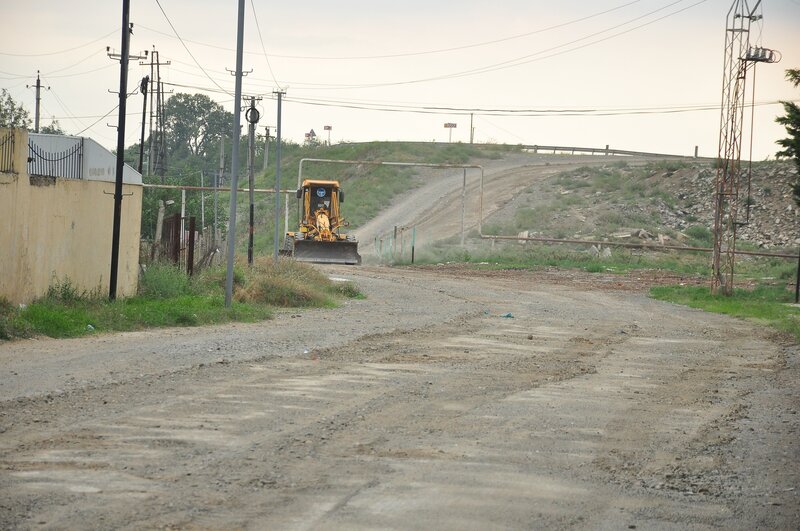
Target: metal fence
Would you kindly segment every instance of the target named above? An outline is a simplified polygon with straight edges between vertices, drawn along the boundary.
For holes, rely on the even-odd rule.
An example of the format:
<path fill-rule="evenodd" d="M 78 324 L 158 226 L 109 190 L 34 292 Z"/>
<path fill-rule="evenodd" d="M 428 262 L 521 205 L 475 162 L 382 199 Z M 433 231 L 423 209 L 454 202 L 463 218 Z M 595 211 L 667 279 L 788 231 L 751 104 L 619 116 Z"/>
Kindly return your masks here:
<path fill-rule="evenodd" d="M 83 139 L 79 137 L 72 146 L 60 151 L 49 151 L 29 139 L 28 173 L 32 176 L 38 176 L 59 177 L 69 179 L 82 179 Z"/>
<path fill-rule="evenodd" d="M 15 135 L 13 130 L 9 130 L 0 137 L 0 172 L 5 173 L 15 173 L 14 166 Z"/>

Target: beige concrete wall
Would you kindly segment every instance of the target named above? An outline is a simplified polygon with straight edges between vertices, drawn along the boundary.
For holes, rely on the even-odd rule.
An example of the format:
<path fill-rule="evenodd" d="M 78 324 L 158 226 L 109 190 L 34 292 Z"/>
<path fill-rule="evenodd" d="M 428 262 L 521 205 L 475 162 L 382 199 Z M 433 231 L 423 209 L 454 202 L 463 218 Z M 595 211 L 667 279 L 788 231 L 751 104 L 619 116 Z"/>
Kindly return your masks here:
<path fill-rule="evenodd" d="M 18 130 L 15 142 L 15 174 L 0 173 L 0 295 L 13 303 L 27 303 L 45 294 L 54 281 L 69 279 L 80 291 L 95 292 L 107 297 L 109 287 L 110 263 L 114 203 L 113 199 L 114 183 L 110 182 L 29 177 L 26 170 L 27 132 Z M 124 185 L 118 279 L 117 296 L 131 296 L 137 291 L 142 192 L 140 185 Z M 0 129 L 0 135 L 7 130 Z"/>

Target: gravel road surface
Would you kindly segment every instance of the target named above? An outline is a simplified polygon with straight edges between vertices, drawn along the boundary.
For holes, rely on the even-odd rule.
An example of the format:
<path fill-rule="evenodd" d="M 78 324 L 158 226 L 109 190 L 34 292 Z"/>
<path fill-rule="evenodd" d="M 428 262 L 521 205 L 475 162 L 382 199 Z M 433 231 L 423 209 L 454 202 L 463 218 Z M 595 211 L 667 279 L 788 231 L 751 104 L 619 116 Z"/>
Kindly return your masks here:
<path fill-rule="evenodd" d="M 74 340 L 30 340 L 0 343 L 0 528 L 7 529 L 613 529 L 797 529 L 800 525 L 800 384 L 797 346 L 754 324 L 647 299 L 639 283 L 573 273 L 476 272 L 455 268 L 402 269 L 329 267 L 330 275 L 353 279 L 368 296 L 337 309 L 285 312 L 270 322 L 106 335 Z"/>

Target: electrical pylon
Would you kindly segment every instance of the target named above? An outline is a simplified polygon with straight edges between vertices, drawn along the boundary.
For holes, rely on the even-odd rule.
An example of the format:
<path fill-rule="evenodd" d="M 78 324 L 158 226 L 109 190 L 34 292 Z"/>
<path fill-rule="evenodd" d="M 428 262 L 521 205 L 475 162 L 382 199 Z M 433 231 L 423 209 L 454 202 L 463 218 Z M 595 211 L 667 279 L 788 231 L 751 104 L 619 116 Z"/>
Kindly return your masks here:
<path fill-rule="evenodd" d="M 718 158 L 714 194 L 714 245 L 712 259 L 712 294 L 732 295 L 733 289 L 737 213 L 739 206 L 739 189 L 744 180 L 749 183 L 750 173 L 741 170 L 741 155 L 747 71 L 760 62 L 769 63 L 778 62 L 779 54 L 773 50 L 750 45 L 750 25 L 764 17 L 759 13 L 760 0 L 751 7 L 747 0 L 734 0 L 726 18 L 726 34 Z M 749 139 L 752 145 L 752 130 Z M 753 88 L 755 76 L 753 71 Z"/>

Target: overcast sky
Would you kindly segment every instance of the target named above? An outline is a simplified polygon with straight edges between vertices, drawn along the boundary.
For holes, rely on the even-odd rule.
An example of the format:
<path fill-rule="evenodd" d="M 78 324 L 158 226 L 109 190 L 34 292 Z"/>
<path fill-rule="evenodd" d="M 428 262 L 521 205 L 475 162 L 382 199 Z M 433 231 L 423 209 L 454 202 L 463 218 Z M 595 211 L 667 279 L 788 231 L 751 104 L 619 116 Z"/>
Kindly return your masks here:
<path fill-rule="evenodd" d="M 361 0 L 286 2 L 246 0 L 245 61 L 244 93 L 261 95 L 262 125 L 276 125 L 276 103 L 272 92 L 279 87 L 286 91 L 283 110 L 283 137 L 302 143 L 304 133 L 313 129 L 325 140 L 324 126 L 331 125 L 331 142 L 381 140 L 448 141 L 444 122 L 453 122 L 452 141 L 469 142 L 471 109 L 476 142 L 601 146 L 690 155 L 697 144 L 701 156 L 717 155 L 726 16 L 732 0 L 562 0 L 555 2 L 528 0 L 486 0 L 381 2 Z M 108 147 L 116 146 L 116 113 L 100 118 L 117 104 L 120 64 L 106 57 L 106 45 L 119 52 L 122 2 L 43 0 L 36 1 L 0 0 L 0 85 L 33 114 L 36 70 L 50 90 L 42 92 L 42 125 L 56 117 L 67 133 L 92 137 Z M 234 79 L 226 70 L 235 68 L 237 2 L 230 0 L 131 0 L 132 53 L 157 48 L 162 61 L 172 61 L 160 71 L 169 91 L 204 93 L 232 111 Z M 763 0 L 763 20 L 752 26 L 751 43 L 780 51 L 781 63 L 757 65 L 753 157 L 757 161 L 773 155 L 785 131 L 773 121 L 783 111 L 776 99 L 800 100 L 800 92 L 783 79 L 786 68 L 800 68 L 800 0 Z M 128 99 L 127 146 L 138 141 L 142 97 L 138 93 Z M 128 90 L 134 90 L 149 69 L 131 61 Z M 489 110 L 534 110 L 538 116 L 490 115 Z"/>

